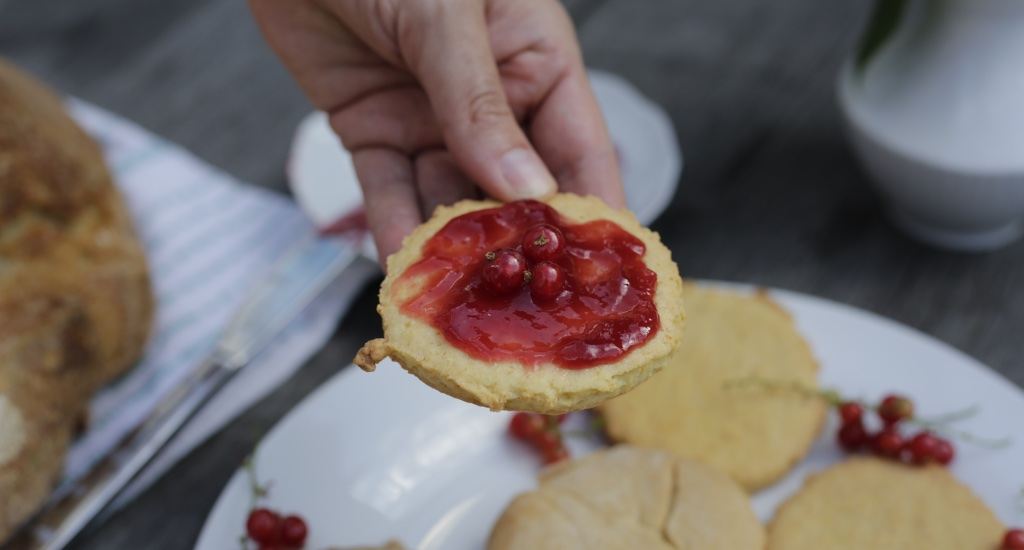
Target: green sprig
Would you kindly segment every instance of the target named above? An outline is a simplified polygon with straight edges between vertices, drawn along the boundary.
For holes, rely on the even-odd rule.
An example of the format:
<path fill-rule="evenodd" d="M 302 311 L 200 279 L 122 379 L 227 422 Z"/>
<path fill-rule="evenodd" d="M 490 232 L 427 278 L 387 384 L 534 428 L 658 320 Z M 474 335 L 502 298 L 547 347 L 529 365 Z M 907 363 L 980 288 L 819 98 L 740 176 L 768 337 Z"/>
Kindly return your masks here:
<path fill-rule="evenodd" d="M 851 402 L 857 403 L 866 409 L 877 412 L 879 406 L 857 399 L 845 399 L 837 390 L 812 388 L 798 382 L 766 379 L 758 376 L 728 381 L 723 385 L 725 389 L 751 388 L 794 393 L 803 397 L 821 399 L 834 408 L 844 403 Z M 977 446 L 995 449 L 1005 448 L 1013 442 L 1010 437 L 997 438 L 981 437 L 965 431 L 952 429 L 949 425 L 975 416 L 980 410 L 976 404 L 964 409 L 945 414 L 931 419 L 914 416 L 903 420 L 908 424 L 940 433 Z"/>
<path fill-rule="evenodd" d="M 605 421 L 603 416 L 599 413 L 591 411 L 587 424 L 583 428 L 572 430 L 561 430 L 561 435 L 568 437 L 598 437 L 605 432 Z"/>
<path fill-rule="evenodd" d="M 253 455 L 248 455 L 243 462 L 243 467 L 246 472 L 250 488 L 250 500 L 251 504 L 250 508 L 255 508 L 259 501 L 269 495 L 271 484 L 269 483 L 261 484 L 258 479 L 255 464 L 255 460 Z"/>
<path fill-rule="evenodd" d="M 871 59 L 877 54 L 890 38 L 897 28 L 906 10 L 907 0 L 878 0 L 875 4 L 857 49 L 855 62 L 857 71 L 862 73 Z"/>

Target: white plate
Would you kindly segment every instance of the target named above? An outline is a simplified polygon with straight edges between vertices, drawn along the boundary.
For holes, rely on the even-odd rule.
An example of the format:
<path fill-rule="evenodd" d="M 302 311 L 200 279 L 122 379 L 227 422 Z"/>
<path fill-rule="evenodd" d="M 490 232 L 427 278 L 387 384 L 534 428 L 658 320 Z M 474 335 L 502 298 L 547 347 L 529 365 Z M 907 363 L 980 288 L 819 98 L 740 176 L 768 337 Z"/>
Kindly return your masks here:
<path fill-rule="evenodd" d="M 258 474 L 273 484 L 268 504 L 283 511 L 303 513 L 312 528 L 308 547 L 376 543 L 395 537 L 412 549 L 481 549 L 495 519 L 512 496 L 533 487 L 539 459 L 505 434 L 509 413 L 495 413 L 456 400 L 432 390 L 388 361 L 370 375 L 349 367 L 315 392 L 272 430 L 255 453 Z M 851 396 L 875 399 L 892 390 L 912 396 L 924 416 L 935 415 L 977 404 L 981 412 L 957 426 L 978 435 L 1013 438 L 1011 446 L 996 450 L 959 443 L 953 471 L 990 505 L 1007 524 L 1024 524 L 1019 495 L 1024 483 L 1024 392 L 968 356 L 921 333 L 872 314 L 835 303 L 786 291 L 771 291 L 793 314 L 822 364 L 821 383 Z M 219 550 L 236 547 L 250 503 L 249 489 L 242 471 L 231 479 L 208 518 L 196 547 L 201 550 Z M 842 459 L 833 442 L 834 425 L 832 418 L 808 458 L 778 484 L 754 496 L 754 506 L 762 519 L 768 519 L 779 502 L 799 487 L 805 475 Z M 571 440 L 574 455 L 593 450 L 595 443 Z"/>

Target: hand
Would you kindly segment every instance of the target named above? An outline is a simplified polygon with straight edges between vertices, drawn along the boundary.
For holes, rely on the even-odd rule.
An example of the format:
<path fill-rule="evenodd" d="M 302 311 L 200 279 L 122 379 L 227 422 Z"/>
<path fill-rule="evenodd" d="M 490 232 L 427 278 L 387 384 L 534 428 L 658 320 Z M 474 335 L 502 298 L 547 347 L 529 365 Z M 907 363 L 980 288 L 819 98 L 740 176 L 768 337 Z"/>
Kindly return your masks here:
<path fill-rule="evenodd" d="M 556 0 L 249 0 L 266 37 L 317 108 L 328 113 L 332 127 L 351 154 L 363 191 L 368 221 L 382 259 L 399 247 L 402 239 L 439 205 L 484 193 L 501 200 L 543 197 L 560 188 L 576 193 L 597 195 L 616 208 L 625 205 L 615 153 L 588 82 L 570 19 Z"/>

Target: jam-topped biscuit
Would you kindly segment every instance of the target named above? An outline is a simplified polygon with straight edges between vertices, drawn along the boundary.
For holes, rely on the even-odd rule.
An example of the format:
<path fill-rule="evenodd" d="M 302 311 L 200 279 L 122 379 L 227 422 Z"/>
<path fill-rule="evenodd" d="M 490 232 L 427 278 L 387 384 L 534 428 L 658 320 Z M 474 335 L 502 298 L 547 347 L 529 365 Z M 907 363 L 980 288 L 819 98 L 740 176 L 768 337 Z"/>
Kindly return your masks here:
<path fill-rule="evenodd" d="M 381 288 L 379 311 L 383 320 L 385 338 L 366 343 L 355 363 L 369 371 L 387 355 L 429 385 L 452 396 L 497 410 L 510 409 L 555 414 L 589 407 L 634 387 L 663 366 L 666 357 L 678 346 L 683 328 L 682 284 L 675 264 L 655 233 L 641 226 L 629 212 L 613 210 L 596 198 L 559 193 L 546 201 L 520 201 L 503 204 L 491 201 L 464 201 L 437 210 L 432 218 L 407 237 L 400 251 L 388 258 L 388 274 Z"/>

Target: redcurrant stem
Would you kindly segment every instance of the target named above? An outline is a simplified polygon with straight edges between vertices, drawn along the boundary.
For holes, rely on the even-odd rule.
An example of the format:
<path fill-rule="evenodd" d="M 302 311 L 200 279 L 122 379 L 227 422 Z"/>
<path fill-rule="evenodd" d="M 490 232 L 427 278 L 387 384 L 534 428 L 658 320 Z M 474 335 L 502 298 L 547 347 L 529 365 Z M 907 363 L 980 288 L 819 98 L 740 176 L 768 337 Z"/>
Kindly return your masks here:
<path fill-rule="evenodd" d="M 928 423 L 936 425 L 943 425 L 952 423 L 970 418 L 974 416 L 980 411 L 980 407 L 976 404 L 960 410 L 937 416 L 927 420 L 914 418 L 914 420 L 920 423 Z"/>
<path fill-rule="evenodd" d="M 905 421 L 928 430 L 932 430 L 979 446 L 993 448 L 1003 448 L 1009 445 L 1012 441 L 1010 437 L 997 438 L 985 438 L 960 430 L 954 430 L 948 427 L 949 424 L 975 416 L 980 409 L 976 404 L 964 409 L 929 419 L 913 417 Z"/>
<path fill-rule="evenodd" d="M 727 381 L 724 386 L 727 390 L 748 387 L 752 387 L 770 390 L 790 391 L 804 397 L 821 399 L 834 408 L 845 402 L 856 402 L 866 409 L 877 411 L 878 406 L 859 399 L 847 399 L 836 390 L 810 388 L 797 382 L 773 380 L 755 377 Z M 964 409 L 929 419 L 916 417 L 906 418 L 904 422 L 926 429 L 935 431 L 978 446 L 996 449 L 1008 447 L 1012 441 L 1010 437 L 998 438 L 986 438 L 963 431 L 949 429 L 947 425 L 976 415 L 979 409 L 976 404 Z"/>
<path fill-rule="evenodd" d="M 564 437 L 589 437 L 595 434 L 591 430 L 585 429 L 576 429 L 572 430 L 562 430 L 560 434 Z"/>
<path fill-rule="evenodd" d="M 604 418 L 598 414 L 592 414 L 587 424 L 584 428 L 573 430 L 562 430 L 561 434 L 565 437 L 591 437 L 599 435 L 604 431 Z"/>
<path fill-rule="evenodd" d="M 270 488 L 269 484 L 260 484 L 256 472 L 254 455 L 251 454 L 243 460 L 243 466 L 246 471 L 250 487 L 250 500 L 251 504 L 250 508 L 255 508 L 259 500 L 267 496 Z"/>
<path fill-rule="evenodd" d="M 943 427 L 936 427 L 935 430 L 941 434 L 981 447 L 992 449 L 1002 449 L 1008 447 L 1012 442 L 1011 437 L 993 438 L 978 436 L 968 432 L 957 430 L 953 430 Z"/>
<path fill-rule="evenodd" d="M 833 407 L 848 401 L 835 391 L 810 388 L 799 383 L 800 382 L 772 380 L 756 377 L 750 377 L 728 381 L 724 385 L 724 389 L 738 389 L 749 387 L 775 391 L 788 391 L 804 397 L 821 399 Z"/>

